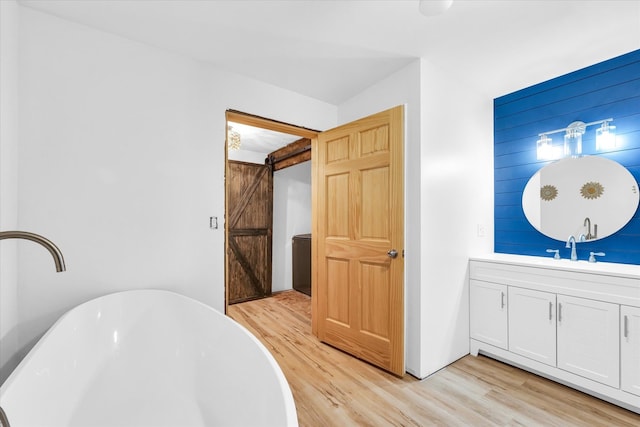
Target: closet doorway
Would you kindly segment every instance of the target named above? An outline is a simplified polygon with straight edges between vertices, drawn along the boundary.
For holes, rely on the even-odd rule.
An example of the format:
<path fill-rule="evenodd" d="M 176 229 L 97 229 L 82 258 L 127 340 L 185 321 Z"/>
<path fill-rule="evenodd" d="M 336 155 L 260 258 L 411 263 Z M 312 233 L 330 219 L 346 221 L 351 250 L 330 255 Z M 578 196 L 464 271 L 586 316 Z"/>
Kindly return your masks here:
<path fill-rule="evenodd" d="M 318 135 L 316 131 L 228 109 L 226 113 L 227 135 L 226 143 L 225 196 L 225 310 L 228 305 L 269 296 L 272 291 L 272 265 L 274 194 L 274 172 L 309 161 L 311 157 L 311 139 Z M 279 250 L 277 257 L 282 256 Z M 278 283 L 279 288 L 284 284 Z"/>

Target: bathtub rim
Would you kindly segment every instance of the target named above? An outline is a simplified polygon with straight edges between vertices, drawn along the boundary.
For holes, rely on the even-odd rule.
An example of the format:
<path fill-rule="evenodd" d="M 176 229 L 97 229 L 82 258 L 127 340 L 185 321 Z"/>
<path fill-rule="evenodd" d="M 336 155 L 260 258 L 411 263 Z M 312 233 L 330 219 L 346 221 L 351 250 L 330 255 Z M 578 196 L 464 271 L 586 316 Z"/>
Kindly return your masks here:
<path fill-rule="evenodd" d="M 171 295 L 172 297 L 181 299 L 197 305 L 213 313 L 213 315 L 222 317 L 240 332 L 246 335 L 262 352 L 275 374 L 279 386 L 282 391 L 285 408 L 286 425 L 294 427 L 298 425 L 297 410 L 291 389 L 284 373 L 274 357 L 264 344 L 251 332 L 244 326 L 225 314 L 202 302 L 195 299 L 171 290 L 152 288 L 134 289 L 112 292 L 90 299 L 75 306 L 63 313 L 45 332 L 0 386 L 0 407 L 2 407 L 3 396 L 12 389 L 12 384 L 16 382 L 21 372 L 27 369 L 30 360 L 34 358 L 40 348 L 49 340 L 50 336 L 57 326 L 76 311 L 99 300 L 118 297 L 124 294 L 135 294 L 146 293 Z"/>

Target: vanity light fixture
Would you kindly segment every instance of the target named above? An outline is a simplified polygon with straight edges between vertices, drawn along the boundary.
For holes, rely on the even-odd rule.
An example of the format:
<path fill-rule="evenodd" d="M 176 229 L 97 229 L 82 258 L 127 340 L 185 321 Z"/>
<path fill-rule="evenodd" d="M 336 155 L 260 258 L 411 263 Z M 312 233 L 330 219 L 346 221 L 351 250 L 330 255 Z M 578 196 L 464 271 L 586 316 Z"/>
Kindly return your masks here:
<path fill-rule="evenodd" d="M 542 160 L 556 160 L 565 157 L 580 157 L 582 154 L 582 135 L 585 134 L 587 127 L 595 125 L 601 125 L 596 132 L 596 150 L 603 150 L 610 149 L 615 147 L 615 127 L 609 124 L 614 120 L 611 118 L 587 123 L 580 121 L 573 122 L 565 128 L 548 131 L 539 134 L 539 138 L 537 141 L 537 159 Z M 563 147 L 553 145 L 553 140 L 548 136 L 559 132 L 565 132 Z"/>
<path fill-rule="evenodd" d="M 582 154 L 582 136 L 586 131 L 586 127 L 585 122 L 577 121 L 572 123 L 566 128 L 566 132 L 564 138 L 564 157 L 580 157 Z"/>
<path fill-rule="evenodd" d="M 616 134 L 615 132 L 616 126 L 610 125 L 609 122 L 611 119 L 603 121 L 601 127 L 596 130 L 596 150 L 608 150 L 612 149 L 616 147 Z"/>

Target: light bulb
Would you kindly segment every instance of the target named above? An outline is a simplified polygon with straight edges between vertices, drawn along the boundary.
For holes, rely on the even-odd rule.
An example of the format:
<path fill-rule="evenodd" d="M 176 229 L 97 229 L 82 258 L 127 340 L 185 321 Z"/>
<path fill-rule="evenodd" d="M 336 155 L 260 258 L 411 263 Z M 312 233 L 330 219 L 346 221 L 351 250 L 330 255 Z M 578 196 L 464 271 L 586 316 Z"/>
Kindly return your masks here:
<path fill-rule="evenodd" d="M 542 134 L 540 138 L 537 142 L 537 160 L 551 160 L 555 159 L 559 157 L 556 149 L 554 149 L 552 142 L 552 138 Z"/>
<path fill-rule="evenodd" d="M 612 149 L 616 147 L 616 136 L 615 131 L 616 127 L 611 125 L 605 121 L 600 128 L 596 129 L 596 150 L 608 150 Z"/>
<path fill-rule="evenodd" d="M 582 134 L 578 132 L 567 132 L 564 137 L 564 156 L 569 157 L 580 157 L 582 153 Z"/>

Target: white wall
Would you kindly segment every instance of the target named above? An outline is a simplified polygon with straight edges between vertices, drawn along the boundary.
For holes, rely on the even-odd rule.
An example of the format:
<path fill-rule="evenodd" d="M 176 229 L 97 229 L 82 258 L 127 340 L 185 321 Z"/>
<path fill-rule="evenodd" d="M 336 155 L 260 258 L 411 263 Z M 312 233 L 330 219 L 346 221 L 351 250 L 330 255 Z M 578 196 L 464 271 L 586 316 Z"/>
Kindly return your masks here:
<path fill-rule="evenodd" d="M 15 1 L 0 1 L 0 91 L 1 95 L 0 100 L 0 230 L 13 230 L 17 228 L 18 172 L 17 168 L 18 158 L 18 22 L 19 8 Z M 17 327 L 18 322 L 17 303 L 17 242 L 13 240 L 3 240 L 0 244 L 0 385 L 17 365 L 18 332 Z"/>
<path fill-rule="evenodd" d="M 421 196 L 422 292 L 421 296 L 422 324 L 422 376 L 431 374 L 469 352 L 468 313 L 468 259 L 472 254 L 493 252 L 493 99 L 487 96 L 482 89 L 465 84 L 463 75 L 457 70 L 444 69 L 422 59 L 421 76 L 422 110 L 421 115 L 421 138 L 424 146 L 421 155 Z M 485 227 L 485 236 L 478 236 L 478 225 Z"/>
<path fill-rule="evenodd" d="M 13 315 L 20 331 L 19 347 L 25 351 L 63 311 L 90 298 L 117 290 L 149 287 L 171 289 L 223 309 L 223 232 L 208 230 L 209 216 L 224 217 L 224 111 L 230 108 L 310 128 L 325 129 L 401 104 L 406 104 L 406 224 L 407 370 L 419 378 L 428 375 L 468 350 L 468 335 L 461 339 L 465 332 L 467 255 L 492 249 L 492 101 L 460 83 L 452 74 L 420 59 L 337 107 L 214 69 L 195 61 L 20 7 L 19 60 L 19 125 L 14 133 L 19 136 L 19 228 L 44 234 L 58 244 L 66 257 L 68 272 L 57 274 L 48 252 L 29 242 L 20 242 L 17 315 Z M 283 258 L 273 272 L 289 281 L 290 235 L 309 232 L 310 226 L 298 222 L 273 246 Z M 476 224 L 487 224 L 487 238 L 477 238 Z M 3 81 L 3 102 L 16 102 L 17 95 L 7 98 Z M 2 281 L 3 311 L 6 291 L 12 289 Z M 13 175 L 5 171 L 3 162 L 2 182 Z M 15 352 L 0 359 L 4 365 Z M 2 185 L 3 203 L 8 194 Z"/>
<path fill-rule="evenodd" d="M 474 252 L 492 252 L 493 218 L 493 170 L 492 101 L 480 91 L 465 85 L 460 77 L 450 70 L 441 69 L 425 60 L 417 60 L 404 69 L 371 87 L 366 91 L 339 106 L 339 122 L 344 123 L 404 103 L 407 125 L 405 156 L 405 198 L 406 256 L 405 260 L 406 318 L 406 367 L 408 372 L 420 378 L 424 378 L 468 353 L 468 257 Z M 486 225 L 486 237 L 477 237 L 477 224 Z"/>
<path fill-rule="evenodd" d="M 209 217 L 224 215 L 224 169 L 225 109 L 234 109 L 311 128 L 329 128 L 336 125 L 337 107 L 235 75 L 225 73 L 192 60 L 24 8 L 20 10 L 19 226 L 23 229 L 40 233 L 54 241 L 64 254 L 67 265 L 66 273 L 55 273 L 50 255 L 34 244 L 19 244 L 18 308 L 21 349 L 26 350 L 62 312 L 90 298 L 124 289 L 159 288 L 174 290 L 222 310 L 224 303 L 224 229 L 209 230 Z"/>
<path fill-rule="evenodd" d="M 311 233 L 311 161 L 289 167 L 275 172 L 273 184 L 273 253 L 272 288 L 273 292 L 292 289 L 292 239 L 294 235 Z"/>
<path fill-rule="evenodd" d="M 420 233 L 421 225 L 420 202 L 420 157 L 423 143 L 420 138 L 420 119 L 421 115 L 420 94 L 420 61 L 416 60 L 403 69 L 374 85 L 367 90 L 339 106 L 338 122 L 342 124 L 400 105 L 405 105 L 405 119 L 406 123 L 405 144 L 405 275 L 406 326 L 406 370 L 416 376 L 421 377 L 421 323 L 422 313 L 420 305 L 421 285 L 421 250 Z"/>

